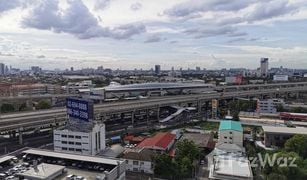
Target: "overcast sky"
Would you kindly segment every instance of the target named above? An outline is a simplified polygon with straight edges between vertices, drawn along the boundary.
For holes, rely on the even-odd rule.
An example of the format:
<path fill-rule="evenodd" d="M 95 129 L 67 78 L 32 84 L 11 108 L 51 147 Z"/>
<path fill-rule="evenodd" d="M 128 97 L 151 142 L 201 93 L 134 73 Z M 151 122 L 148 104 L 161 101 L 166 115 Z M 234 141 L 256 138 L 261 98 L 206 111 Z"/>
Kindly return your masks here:
<path fill-rule="evenodd" d="M 103 66 L 111 68 L 130 69 L 138 68 L 149 69 L 155 64 L 161 64 L 162 69 L 179 68 L 194 68 L 198 66 L 209 69 L 243 67 L 255 69 L 259 66 L 260 57 L 270 57 L 270 66 L 281 66 L 293 68 L 307 68 L 307 0 L 301 0 L 164 0 L 0 0 L 0 62 L 27 70 L 30 66 L 39 65 L 46 69 L 59 68 L 63 69 L 71 67 L 80 68 Z"/>

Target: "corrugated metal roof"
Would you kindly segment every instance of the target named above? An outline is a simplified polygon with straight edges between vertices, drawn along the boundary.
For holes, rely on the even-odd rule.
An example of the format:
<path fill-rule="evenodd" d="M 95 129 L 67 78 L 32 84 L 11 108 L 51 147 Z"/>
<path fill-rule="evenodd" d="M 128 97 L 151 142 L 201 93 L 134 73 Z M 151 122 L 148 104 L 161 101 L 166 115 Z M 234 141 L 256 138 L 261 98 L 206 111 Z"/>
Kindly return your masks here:
<path fill-rule="evenodd" d="M 239 121 L 223 120 L 220 122 L 219 131 L 228 130 L 233 130 L 243 132 L 243 129 L 240 122 Z"/>

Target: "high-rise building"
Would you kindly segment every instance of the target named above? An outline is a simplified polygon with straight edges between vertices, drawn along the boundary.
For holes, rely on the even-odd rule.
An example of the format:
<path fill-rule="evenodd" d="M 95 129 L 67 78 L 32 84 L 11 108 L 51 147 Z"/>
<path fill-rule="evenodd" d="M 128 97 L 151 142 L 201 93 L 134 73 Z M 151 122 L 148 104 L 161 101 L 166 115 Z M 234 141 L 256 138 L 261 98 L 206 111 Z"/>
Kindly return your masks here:
<path fill-rule="evenodd" d="M 32 65 L 31 70 L 33 73 L 37 73 L 41 72 L 42 69 L 38 66 L 33 66 Z"/>
<path fill-rule="evenodd" d="M 5 73 L 5 65 L 2 63 L 0 63 L 0 75 L 4 75 Z"/>
<path fill-rule="evenodd" d="M 260 72 L 262 77 L 267 77 L 268 75 L 269 61 L 268 63 L 269 59 L 267 58 L 261 58 L 260 63 Z"/>
<path fill-rule="evenodd" d="M 158 75 L 161 73 L 161 66 L 159 65 L 155 65 L 155 74 Z"/>

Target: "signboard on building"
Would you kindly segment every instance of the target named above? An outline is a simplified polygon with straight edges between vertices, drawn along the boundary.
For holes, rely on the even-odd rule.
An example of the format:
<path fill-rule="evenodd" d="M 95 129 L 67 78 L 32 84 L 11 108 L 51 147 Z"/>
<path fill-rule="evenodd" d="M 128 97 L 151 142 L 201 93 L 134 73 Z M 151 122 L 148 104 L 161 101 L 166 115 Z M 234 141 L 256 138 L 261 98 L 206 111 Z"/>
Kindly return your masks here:
<path fill-rule="evenodd" d="M 89 100 L 77 98 L 67 98 L 66 101 L 67 115 L 68 113 L 69 118 L 71 118 L 88 122 L 92 120 L 93 120 L 94 113 L 93 102 Z"/>
<path fill-rule="evenodd" d="M 288 75 L 274 75 L 273 78 L 274 81 L 288 81 Z"/>
<path fill-rule="evenodd" d="M 228 84 L 236 84 L 240 85 L 242 82 L 242 78 L 243 80 L 242 75 L 236 75 L 238 76 L 233 76 L 227 77 L 225 78 L 225 82 Z"/>
<path fill-rule="evenodd" d="M 212 99 L 211 106 L 212 104 L 212 118 L 215 119 L 217 118 L 218 102 L 218 100 L 216 99 Z"/>

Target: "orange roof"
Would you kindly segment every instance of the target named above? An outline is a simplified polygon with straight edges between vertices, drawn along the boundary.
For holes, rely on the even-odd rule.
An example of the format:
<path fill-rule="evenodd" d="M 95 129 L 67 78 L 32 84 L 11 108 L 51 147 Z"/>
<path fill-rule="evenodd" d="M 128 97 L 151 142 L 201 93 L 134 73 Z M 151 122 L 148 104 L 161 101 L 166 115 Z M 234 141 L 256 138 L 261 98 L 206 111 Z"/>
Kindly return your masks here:
<path fill-rule="evenodd" d="M 166 133 L 159 133 L 154 136 L 155 137 L 148 138 L 141 142 L 137 147 L 142 148 L 151 148 L 156 149 L 156 148 L 164 150 L 166 150 L 166 149 L 171 142 L 175 140 L 176 135 L 172 134 L 168 132 Z"/>

